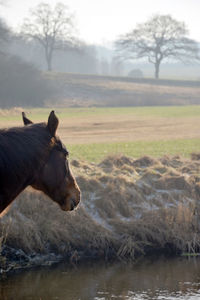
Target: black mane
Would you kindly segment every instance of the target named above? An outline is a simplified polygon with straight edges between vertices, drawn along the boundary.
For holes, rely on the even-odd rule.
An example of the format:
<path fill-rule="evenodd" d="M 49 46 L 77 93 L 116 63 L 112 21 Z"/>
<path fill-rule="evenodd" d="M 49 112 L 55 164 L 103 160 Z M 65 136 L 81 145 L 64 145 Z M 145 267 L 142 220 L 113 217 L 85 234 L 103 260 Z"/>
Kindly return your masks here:
<path fill-rule="evenodd" d="M 33 174 L 35 170 L 41 166 L 50 147 L 51 136 L 50 135 L 46 128 L 46 123 L 41 123 L 39 124 L 34 124 L 29 126 L 6 129 L 0 130 L 0 189 L 7 181 L 7 185 L 11 184 L 9 183 L 16 184 L 21 182 L 21 178 L 26 177 L 26 174 Z"/>

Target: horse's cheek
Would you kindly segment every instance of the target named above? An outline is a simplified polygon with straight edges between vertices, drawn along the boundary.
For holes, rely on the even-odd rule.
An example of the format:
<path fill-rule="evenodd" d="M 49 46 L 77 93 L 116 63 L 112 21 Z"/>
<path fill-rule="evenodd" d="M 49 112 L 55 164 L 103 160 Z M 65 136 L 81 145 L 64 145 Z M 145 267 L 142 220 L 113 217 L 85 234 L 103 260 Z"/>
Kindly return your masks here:
<path fill-rule="evenodd" d="M 52 186 L 54 185 L 54 177 L 52 173 L 52 169 L 51 166 L 47 165 L 46 165 L 43 170 L 42 175 L 42 181 L 43 181 L 45 185 Z"/>

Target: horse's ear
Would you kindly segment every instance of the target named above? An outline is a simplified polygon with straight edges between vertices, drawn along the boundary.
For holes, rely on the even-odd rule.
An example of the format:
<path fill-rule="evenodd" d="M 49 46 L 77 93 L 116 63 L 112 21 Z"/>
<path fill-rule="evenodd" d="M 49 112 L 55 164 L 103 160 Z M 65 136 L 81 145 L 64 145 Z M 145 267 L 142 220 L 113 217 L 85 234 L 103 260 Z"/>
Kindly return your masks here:
<path fill-rule="evenodd" d="M 51 111 L 50 116 L 49 114 L 48 122 L 47 126 L 50 133 L 52 137 L 55 136 L 56 131 L 59 123 L 59 121 L 54 112 L 55 111 Z"/>
<path fill-rule="evenodd" d="M 25 126 L 31 124 L 33 124 L 33 122 L 29 120 L 26 116 L 24 112 L 22 112 L 22 118 Z"/>

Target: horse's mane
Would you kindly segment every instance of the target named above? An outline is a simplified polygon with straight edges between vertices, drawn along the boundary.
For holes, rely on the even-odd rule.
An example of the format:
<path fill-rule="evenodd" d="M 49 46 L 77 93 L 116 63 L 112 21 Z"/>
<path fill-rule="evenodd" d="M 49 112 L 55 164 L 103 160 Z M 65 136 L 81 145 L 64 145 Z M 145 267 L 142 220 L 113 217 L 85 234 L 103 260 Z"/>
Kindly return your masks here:
<path fill-rule="evenodd" d="M 4 182 L 8 180 L 9 181 L 17 183 L 24 176 L 29 173 L 29 174 L 33 173 L 34 175 L 34 170 L 42 164 L 47 152 L 50 146 L 51 137 L 47 129 L 45 123 L 40 123 L 27 126 L 0 130 L 0 181 Z"/>

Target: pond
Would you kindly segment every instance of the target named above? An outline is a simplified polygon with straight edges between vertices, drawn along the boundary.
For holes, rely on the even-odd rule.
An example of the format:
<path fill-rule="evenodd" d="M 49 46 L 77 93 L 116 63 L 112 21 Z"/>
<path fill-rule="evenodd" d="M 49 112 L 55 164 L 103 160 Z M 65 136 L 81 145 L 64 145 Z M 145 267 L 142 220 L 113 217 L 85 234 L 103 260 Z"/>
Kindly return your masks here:
<path fill-rule="evenodd" d="M 141 261 L 135 264 L 119 263 L 110 264 L 100 263 L 85 264 L 74 267 L 70 267 L 63 263 L 53 267 L 34 269 L 10 275 L 4 278 L 0 282 L 0 299 L 3 300 L 87 300 L 107 300 L 111 299 L 146 300 L 150 299 L 169 300 L 195 300 L 200 299 L 200 258 L 193 258 L 189 259 L 183 258 L 179 258 L 167 259 L 163 258 L 156 260 Z"/>

